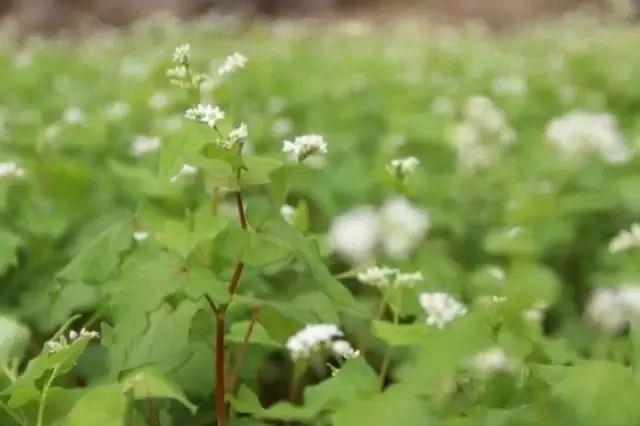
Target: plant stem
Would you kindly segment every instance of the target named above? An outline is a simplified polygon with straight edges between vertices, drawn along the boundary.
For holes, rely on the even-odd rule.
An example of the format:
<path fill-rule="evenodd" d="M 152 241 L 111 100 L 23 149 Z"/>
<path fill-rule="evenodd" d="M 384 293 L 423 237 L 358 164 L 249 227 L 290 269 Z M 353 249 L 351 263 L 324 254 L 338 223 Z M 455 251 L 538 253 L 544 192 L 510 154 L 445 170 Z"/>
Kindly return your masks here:
<path fill-rule="evenodd" d="M 146 399 L 147 409 L 148 422 L 149 426 L 159 426 L 159 420 L 158 415 L 153 398 L 148 396 Z"/>
<path fill-rule="evenodd" d="M 24 420 L 19 417 L 14 411 L 7 406 L 4 402 L 0 401 L 0 408 L 2 408 L 17 424 L 21 425 L 25 425 L 25 424 Z"/>
<path fill-rule="evenodd" d="M 216 308 L 212 301 L 207 299 L 214 313 L 216 325 L 215 364 L 215 403 L 218 426 L 225 426 L 228 419 L 228 406 L 225 400 L 225 376 L 226 372 L 225 361 L 225 314 L 230 302 L 228 302 Z M 244 267 L 244 263 L 238 259 L 228 286 L 228 292 L 232 298 L 239 285 L 240 280 Z M 236 201 L 241 229 L 247 230 L 247 222 L 243 202 L 242 194 L 239 190 L 236 194 Z M 233 384 L 235 385 L 235 378 L 233 378 Z M 240 173 L 238 170 L 238 177 Z"/>
<path fill-rule="evenodd" d="M 379 380 L 379 384 L 381 391 L 384 387 L 386 378 L 387 377 L 391 359 L 391 350 L 390 345 L 386 347 L 384 356 L 383 361 L 380 372 Z M 399 315 L 397 311 L 392 306 L 391 308 L 393 319 L 393 324 L 396 325 L 399 323 Z M 400 307 L 397 308 L 400 309 Z"/>
<path fill-rule="evenodd" d="M 233 393 L 235 389 L 241 366 L 244 362 L 249 341 L 260 312 L 260 306 L 253 311 L 250 323 L 248 328 L 243 339 L 242 345 L 240 348 L 240 350 L 236 364 L 231 374 L 229 382 L 229 392 Z"/>
<path fill-rule="evenodd" d="M 46 405 L 46 400 L 48 392 L 53 382 L 57 375 L 58 370 L 60 366 L 58 363 L 54 368 L 49 378 L 45 384 L 43 388 L 40 400 L 37 417 L 37 426 L 43 426 L 45 405 Z"/>

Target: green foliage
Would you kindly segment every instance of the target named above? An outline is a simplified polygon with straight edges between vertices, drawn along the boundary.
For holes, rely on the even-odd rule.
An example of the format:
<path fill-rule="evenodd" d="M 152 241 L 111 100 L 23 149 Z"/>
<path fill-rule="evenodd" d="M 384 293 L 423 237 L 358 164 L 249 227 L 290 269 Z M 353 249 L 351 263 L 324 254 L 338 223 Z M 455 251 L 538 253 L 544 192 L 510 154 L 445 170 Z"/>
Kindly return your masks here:
<path fill-rule="evenodd" d="M 390 425 L 635 425 L 640 423 L 638 300 L 639 231 L 630 226 L 640 217 L 638 158 L 640 91 L 633 78 L 640 67 L 640 29 L 620 22 L 598 22 L 576 17 L 513 34 L 485 34 L 478 26 L 424 28 L 411 21 L 377 30 L 368 26 L 258 23 L 248 28 L 231 18 L 182 24 L 156 17 L 122 31 L 103 30 L 87 38 L 17 39 L 8 27 L 0 27 L 0 264 L 0 423 L 38 426 L 195 425 L 225 423 L 219 402 L 230 404 L 229 424 Z M 580 121 L 565 144 L 553 142 L 549 123 L 576 110 L 610 114 Z M 236 50 L 248 55 L 246 66 L 227 72 L 221 58 Z M 184 115 L 189 108 L 213 101 L 226 115 L 214 119 L 213 106 Z M 188 40 L 193 51 L 172 61 L 171 51 Z M 628 247 L 617 251 L 611 241 L 623 229 Z M 377 278 L 366 279 L 372 265 L 387 266 Z M 319 132 L 327 142 L 327 153 L 317 137 L 295 138 Z M 217 390 L 221 359 L 226 387 Z M 405 167 L 392 159 L 418 158 Z M 223 339 L 223 357 L 215 351 Z"/>

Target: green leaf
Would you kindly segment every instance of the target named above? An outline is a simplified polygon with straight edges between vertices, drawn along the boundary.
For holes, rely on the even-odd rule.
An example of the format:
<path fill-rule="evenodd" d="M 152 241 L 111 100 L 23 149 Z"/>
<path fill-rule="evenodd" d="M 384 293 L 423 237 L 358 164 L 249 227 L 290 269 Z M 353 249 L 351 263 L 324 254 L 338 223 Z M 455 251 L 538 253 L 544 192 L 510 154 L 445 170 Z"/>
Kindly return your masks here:
<path fill-rule="evenodd" d="M 137 399 L 156 398 L 166 398 L 175 400 L 182 404 L 194 414 L 197 410 L 197 407 L 189 401 L 183 391 L 160 373 L 147 368 L 132 373 L 123 379 L 122 384 L 125 390 L 132 392 L 133 398 Z"/>
<path fill-rule="evenodd" d="M 394 346 L 417 345 L 424 345 L 437 331 L 423 323 L 409 324 L 398 325 L 384 321 L 374 320 L 372 326 L 372 331 L 375 336 L 383 340 L 388 344 Z"/>
<path fill-rule="evenodd" d="M 432 414 L 426 401 L 419 399 L 411 388 L 396 385 L 389 388 L 382 394 L 374 395 L 368 398 L 345 405 L 332 416 L 333 426 L 352 426 L 359 425 L 380 426 L 394 424 L 406 426 L 421 426 L 436 425 L 440 423 Z"/>
<path fill-rule="evenodd" d="M 278 348 L 282 346 L 279 342 L 271 338 L 265 328 L 260 323 L 256 322 L 253 327 L 249 342 L 251 344 L 256 344 L 265 346 Z M 248 321 L 240 321 L 232 324 L 227 335 L 227 340 L 232 343 L 241 344 L 243 343 L 246 333 L 251 323 Z"/>
<path fill-rule="evenodd" d="M 126 408 L 126 399 L 123 393 L 122 387 L 117 384 L 112 385 L 108 385 L 92 387 L 88 389 L 84 396 L 80 399 L 69 413 L 64 426 L 85 426 L 89 425 L 102 426 L 122 426 L 125 418 Z"/>
<path fill-rule="evenodd" d="M 270 183 L 270 175 L 279 169 L 284 164 L 280 161 L 272 158 L 252 156 L 246 156 L 242 158 L 246 169 L 242 171 L 239 182 L 241 186 L 252 185 L 260 185 Z"/>
<path fill-rule="evenodd" d="M 65 281 L 81 281 L 89 283 L 98 283 L 106 280 L 120 263 L 120 255 L 131 246 L 133 229 L 130 222 L 121 222 L 112 225 L 100 234 L 77 254 L 58 274 L 58 278 Z"/>
<path fill-rule="evenodd" d="M 0 230 L 0 275 L 4 274 L 10 267 L 17 265 L 18 260 L 16 255 L 17 249 L 21 246 L 21 241 L 19 237 L 5 230 Z"/>
<path fill-rule="evenodd" d="M 0 315 L 0 364 L 5 365 L 14 360 L 21 361 L 23 357 L 31 336 L 30 330 L 26 326 L 15 319 L 4 315 Z"/>

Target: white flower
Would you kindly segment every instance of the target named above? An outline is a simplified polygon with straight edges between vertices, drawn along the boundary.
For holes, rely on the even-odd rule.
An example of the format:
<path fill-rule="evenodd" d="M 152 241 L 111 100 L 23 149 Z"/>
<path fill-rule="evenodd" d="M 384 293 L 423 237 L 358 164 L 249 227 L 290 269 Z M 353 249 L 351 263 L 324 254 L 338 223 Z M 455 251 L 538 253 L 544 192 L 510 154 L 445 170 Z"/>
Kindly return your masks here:
<path fill-rule="evenodd" d="M 640 224 L 635 223 L 631 225 L 630 230 L 623 230 L 610 242 L 609 249 L 610 253 L 616 253 L 628 250 L 632 248 L 640 247 Z"/>
<path fill-rule="evenodd" d="M 514 364 L 512 360 L 510 360 L 504 350 L 500 347 L 493 347 L 474 356 L 470 361 L 471 367 L 483 374 L 489 374 L 511 370 Z"/>
<path fill-rule="evenodd" d="M 175 183 L 179 180 L 184 177 L 192 176 L 196 175 L 198 171 L 198 167 L 188 164 L 184 164 L 178 172 L 178 173 L 171 177 L 170 181 L 171 183 Z"/>
<path fill-rule="evenodd" d="M 59 351 L 68 347 L 75 342 L 81 340 L 89 340 L 96 339 L 100 337 L 99 333 L 95 331 L 89 331 L 84 328 L 83 327 L 79 333 L 74 330 L 70 330 L 68 334 L 68 338 L 63 335 L 59 335 L 57 339 L 47 341 L 45 344 L 50 354 L 55 353 Z"/>
<path fill-rule="evenodd" d="M 145 136 L 140 135 L 136 136 L 132 143 L 131 150 L 131 155 L 135 157 L 139 157 L 153 152 L 159 149 L 161 143 L 159 138 L 155 137 Z"/>
<path fill-rule="evenodd" d="M 397 287 L 406 287 L 410 288 L 414 287 L 416 283 L 425 280 L 421 272 L 413 272 L 411 273 L 398 273 L 395 280 L 394 285 Z"/>
<path fill-rule="evenodd" d="M 296 210 L 294 207 L 288 204 L 284 204 L 283 206 L 282 204 L 280 211 L 281 215 L 286 222 L 292 225 L 294 221 L 294 217 Z"/>
<path fill-rule="evenodd" d="M 288 339 L 286 343 L 287 348 L 290 352 L 293 359 L 309 357 L 312 353 L 326 349 L 330 349 L 334 338 L 341 337 L 344 335 L 337 326 L 333 324 L 309 324 Z"/>
<path fill-rule="evenodd" d="M 352 263 L 357 263 L 372 258 L 374 250 L 377 244 L 379 237 L 379 218 L 375 211 L 369 207 L 358 207 L 343 214 L 337 217 L 332 221 L 328 235 L 329 245 L 332 251 Z"/>
<path fill-rule="evenodd" d="M 396 159 L 391 160 L 387 167 L 387 171 L 400 179 L 404 179 L 408 175 L 414 172 L 417 168 L 420 163 L 417 157 L 412 156 L 404 158 Z"/>
<path fill-rule="evenodd" d="M 176 47 L 174 51 L 173 58 L 173 63 L 180 65 L 187 65 L 189 62 L 190 48 L 190 44 L 184 44 Z"/>
<path fill-rule="evenodd" d="M 451 296 L 445 293 L 439 292 L 427 292 L 420 294 L 419 299 L 420 304 L 427 315 L 427 324 L 441 328 L 458 317 L 465 315 L 467 311 L 466 307 Z"/>
<path fill-rule="evenodd" d="M 380 288 L 385 288 L 389 286 L 399 272 L 399 270 L 387 267 L 381 267 L 375 266 L 369 268 L 364 271 L 358 273 L 357 278 L 361 283 L 374 286 Z"/>
<path fill-rule="evenodd" d="M 224 64 L 218 69 L 218 75 L 222 76 L 226 74 L 230 73 L 240 68 L 244 68 L 247 61 L 247 58 L 243 55 L 236 52 L 226 57 Z"/>
<path fill-rule="evenodd" d="M 85 114 L 81 108 L 77 107 L 69 107 L 64 111 L 63 116 L 63 121 L 71 125 L 81 124 L 85 122 L 86 118 Z"/>
<path fill-rule="evenodd" d="M 149 233 L 145 231 L 134 231 L 133 234 L 133 239 L 138 242 L 143 241 L 147 239 L 149 235 Z"/>
<path fill-rule="evenodd" d="M 185 118 L 195 121 L 202 122 L 213 128 L 219 120 L 224 120 L 225 114 L 219 107 L 207 104 L 199 104 L 194 107 L 188 109 L 185 113 Z"/>
<path fill-rule="evenodd" d="M 401 259 L 407 257 L 412 249 L 416 246 L 423 237 L 429 228 L 430 222 L 428 214 L 423 210 L 416 208 L 412 205 L 404 198 L 396 198 L 387 202 L 382 206 L 379 217 L 380 217 L 381 240 L 383 249 L 388 256 Z"/>
<path fill-rule="evenodd" d="M 162 110 L 166 108 L 170 103 L 170 99 L 169 95 L 165 92 L 156 92 L 149 98 L 148 103 L 149 107 L 155 110 Z"/>
<path fill-rule="evenodd" d="M 14 162 L 0 162 L 0 179 L 11 178 L 19 179 L 24 178 L 25 174 L 24 169 Z"/>
<path fill-rule="evenodd" d="M 631 157 L 631 153 L 626 144 L 614 117 L 606 113 L 594 113 L 575 111 L 553 120 L 547 125 L 546 136 L 549 141 L 569 158 L 580 157 L 588 153 L 597 153 L 607 161 L 611 163 L 618 163 L 625 162 Z"/>
<path fill-rule="evenodd" d="M 490 99 L 482 96 L 474 96 L 467 101 L 464 111 L 464 119 L 455 126 L 452 133 L 453 142 L 457 152 L 458 162 L 463 169 L 473 171 L 489 166 L 501 158 L 504 148 L 515 141 L 515 132 L 509 125 L 503 111 L 496 107 Z"/>
<path fill-rule="evenodd" d="M 605 331 L 614 332 L 631 322 L 637 321 L 640 317 L 640 285 L 631 284 L 627 284 L 614 288 L 598 288 L 592 296 L 586 308 L 586 313 L 588 317 L 592 322 Z"/>
<path fill-rule="evenodd" d="M 345 359 L 349 359 L 357 357 L 361 354 L 358 350 L 355 350 L 349 342 L 345 340 L 337 340 L 333 342 L 331 347 L 333 352 L 337 357 Z"/>
<path fill-rule="evenodd" d="M 110 120 L 115 121 L 119 120 L 125 117 L 129 114 L 131 109 L 128 103 L 121 101 L 116 101 L 107 106 L 105 110 L 106 117 Z"/>
<path fill-rule="evenodd" d="M 241 123 L 238 127 L 234 128 L 229 134 L 227 138 L 221 138 L 217 140 L 217 144 L 222 148 L 227 149 L 232 149 L 238 142 L 243 140 L 248 137 L 248 129 L 246 123 Z"/>
<path fill-rule="evenodd" d="M 274 137 L 281 137 L 286 135 L 292 132 L 294 126 L 292 121 L 288 118 L 282 117 L 275 120 L 272 124 L 271 128 L 271 132 Z"/>
<path fill-rule="evenodd" d="M 526 79 L 519 75 L 506 76 L 496 77 L 491 83 L 492 91 L 498 95 L 518 97 L 525 96 L 528 90 L 528 87 Z"/>
<path fill-rule="evenodd" d="M 490 276 L 496 280 L 500 281 L 504 281 L 506 279 L 506 275 L 505 270 L 501 268 L 496 266 L 492 266 L 488 268 L 487 272 Z"/>
<path fill-rule="evenodd" d="M 321 135 L 304 135 L 295 138 L 293 142 L 286 140 L 283 143 L 283 152 L 291 154 L 292 157 L 298 161 L 302 161 L 311 155 L 320 154 L 327 154 L 327 144 Z"/>
<path fill-rule="evenodd" d="M 430 107 L 433 112 L 438 115 L 445 116 L 452 116 L 455 112 L 455 105 L 451 99 L 444 97 L 436 97 L 432 102 Z"/>

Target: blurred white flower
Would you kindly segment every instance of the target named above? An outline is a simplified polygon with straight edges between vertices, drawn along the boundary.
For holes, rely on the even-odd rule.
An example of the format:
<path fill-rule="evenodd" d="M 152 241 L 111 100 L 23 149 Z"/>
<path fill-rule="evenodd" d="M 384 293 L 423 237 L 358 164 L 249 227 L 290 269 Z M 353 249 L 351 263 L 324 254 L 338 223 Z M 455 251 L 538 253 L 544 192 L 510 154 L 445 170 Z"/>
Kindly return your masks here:
<path fill-rule="evenodd" d="M 439 292 L 426 292 L 420 294 L 419 301 L 421 306 L 427 315 L 427 324 L 441 328 L 458 317 L 464 316 L 467 312 L 467 308 L 451 296 L 445 293 Z"/>
<path fill-rule="evenodd" d="M 83 327 L 79 333 L 73 330 L 69 331 L 68 338 L 63 335 L 59 335 L 57 339 L 50 340 L 45 343 L 49 353 L 55 353 L 70 346 L 70 345 L 79 340 L 89 340 L 96 339 L 100 337 L 99 333 L 96 331 L 89 331 L 84 328 Z"/>
<path fill-rule="evenodd" d="M 387 165 L 387 171 L 391 174 L 399 179 L 404 179 L 408 175 L 414 173 L 420 163 L 419 159 L 413 156 L 404 158 L 394 159 Z"/>
<path fill-rule="evenodd" d="M 232 130 L 229 134 L 227 138 L 221 138 L 217 140 L 217 144 L 222 148 L 227 149 L 231 149 L 239 142 L 245 140 L 248 136 L 248 128 L 246 124 L 242 123 L 237 127 Z"/>
<path fill-rule="evenodd" d="M 383 250 L 388 255 L 392 257 L 401 259 L 407 257 L 412 249 L 419 243 L 426 233 L 430 226 L 430 220 L 426 211 L 416 208 L 404 198 L 395 198 L 385 203 L 382 207 L 379 215 L 381 235 L 380 236 Z"/>
<path fill-rule="evenodd" d="M 131 109 L 128 103 L 121 101 L 115 101 L 107 106 L 105 109 L 105 114 L 108 120 L 115 121 L 121 120 L 129 114 Z"/>
<path fill-rule="evenodd" d="M 188 109 L 185 113 L 185 118 L 191 120 L 201 122 L 206 124 L 210 127 L 213 128 L 219 120 L 224 120 L 225 114 L 219 107 L 207 104 L 199 104 L 194 107 Z"/>
<path fill-rule="evenodd" d="M 296 210 L 294 207 L 288 204 L 283 204 L 280 209 L 280 213 L 283 218 L 287 223 L 292 224 L 294 223 L 294 218 Z"/>
<path fill-rule="evenodd" d="M 149 235 L 149 233 L 145 231 L 134 231 L 133 234 L 133 239 L 138 242 L 143 241 L 147 239 Z"/>
<path fill-rule="evenodd" d="M 491 83 L 492 90 L 495 94 L 503 96 L 523 97 L 527 94 L 528 88 L 526 79 L 520 75 L 508 75 L 494 78 Z"/>
<path fill-rule="evenodd" d="M 130 151 L 132 156 L 139 157 L 153 152 L 159 149 L 161 142 L 158 137 L 154 137 L 139 135 L 135 137 L 132 143 L 131 149 Z"/>
<path fill-rule="evenodd" d="M 292 132 L 294 127 L 293 123 L 290 119 L 285 117 L 282 117 L 277 119 L 272 123 L 271 128 L 271 132 L 274 137 L 282 137 L 287 135 Z"/>
<path fill-rule="evenodd" d="M 150 108 L 157 111 L 165 109 L 170 103 L 170 96 L 165 92 L 160 91 L 155 93 L 148 99 L 148 104 Z"/>
<path fill-rule="evenodd" d="M 17 179 L 24 178 L 25 174 L 24 169 L 14 162 L 0 162 L 0 179 L 13 178 Z"/>
<path fill-rule="evenodd" d="M 189 44 L 183 44 L 176 47 L 174 51 L 173 58 L 173 63 L 180 65 L 185 65 L 189 64 L 190 46 Z"/>
<path fill-rule="evenodd" d="M 491 374 L 511 370 L 515 363 L 510 359 L 502 348 L 496 346 L 480 353 L 474 356 L 470 361 L 471 367 L 481 374 Z"/>
<path fill-rule="evenodd" d="M 218 70 L 218 75 L 223 76 L 223 75 L 231 73 L 240 68 L 244 68 L 247 61 L 246 57 L 240 53 L 234 52 L 226 58 L 224 63 Z"/>
<path fill-rule="evenodd" d="M 421 272 L 414 272 L 410 273 L 398 273 L 394 282 L 394 286 L 399 287 L 406 287 L 411 288 L 415 286 L 415 284 L 424 280 L 424 278 Z"/>
<path fill-rule="evenodd" d="M 492 266 L 488 268 L 487 273 L 493 278 L 499 281 L 503 281 L 506 279 L 506 275 L 505 270 L 501 268 L 496 266 Z"/>
<path fill-rule="evenodd" d="M 68 108 L 64 111 L 62 119 L 68 124 L 73 125 L 81 124 L 86 121 L 86 117 L 84 111 L 78 107 L 73 106 Z"/>
<path fill-rule="evenodd" d="M 328 235 L 329 243 L 332 251 L 352 263 L 356 263 L 372 258 L 378 241 L 380 228 L 378 214 L 371 207 L 358 207 L 343 214 L 335 218 L 331 224 Z"/>
<path fill-rule="evenodd" d="M 640 285 L 631 284 L 627 284 L 613 288 L 599 288 L 594 292 L 589 301 L 586 308 L 586 314 L 590 321 L 605 331 L 609 332 L 613 332 L 617 331 L 626 325 L 640 319 Z"/>
<path fill-rule="evenodd" d="M 570 159 L 582 156 L 588 153 L 597 153 L 608 162 L 613 163 L 625 162 L 630 159 L 631 153 L 625 142 L 614 117 L 606 113 L 594 113 L 575 111 L 553 120 L 548 125 L 546 131 L 547 140 Z"/>
<path fill-rule="evenodd" d="M 342 332 L 335 324 L 309 324 L 288 339 L 286 343 L 286 346 L 294 360 L 296 359 L 309 357 L 312 353 L 320 351 L 324 349 L 331 349 L 333 339 L 344 336 Z"/>
<path fill-rule="evenodd" d="M 438 115 L 449 117 L 454 115 L 455 111 L 455 106 L 454 102 L 450 99 L 446 97 L 436 97 L 432 102 L 430 107 L 432 112 Z"/>
<path fill-rule="evenodd" d="M 463 169 L 473 171 L 488 167 L 501 158 L 503 150 L 514 142 L 516 138 L 515 132 L 509 125 L 503 111 L 496 107 L 490 99 L 482 96 L 473 96 L 467 102 L 464 109 L 464 119 L 455 126 L 452 133 L 453 142 L 457 153 L 458 163 Z"/>
<path fill-rule="evenodd" d="M 196 175 L 198 171 L 198 167 L 188 164 L 184 164 L 178 172 L 178 173 L 171 177 L 170 181 L 171 183 L 175 183 L 184 177 L 192 176 Z"/>
<path fill-rule="evenodd" d="M 312 155 L 319 154 L 327 154 L 327 144 L 322 135 L 303 135 L 295 138 L 293 142 L 286 140 L 283 143 L 283 147 L 282 151 L 291 155 L 296 160 L 300 162 Z"/>
<path fill-rule="evenodd" d="M 349 342 L 345 340 L 337 340 L 332 343 L 332 351 L 337 357 L 345 359 L 349 359 L 357 357 L 361 354 L 358 350 L 355 350 Z"/>
<path fill-rule="evenodd" d="M 367 269 L 357 274 L 357 278 L 361 283 L 374 286 L 380 288 L 384 288 L 388 287 L 395 278 L 399 271 L 398 269 L 383 266 L 383 267 L 374 266 Z"/>
<path fill-rule="evenodd" d="M 626 251 L 632 248 L 640 247 L 640 224 L 636 223 L 631 225 L 630 230 L 623 230 L 610 242 L 609 247 L 609 251 L 612 253 L 616 253 Z"/>

